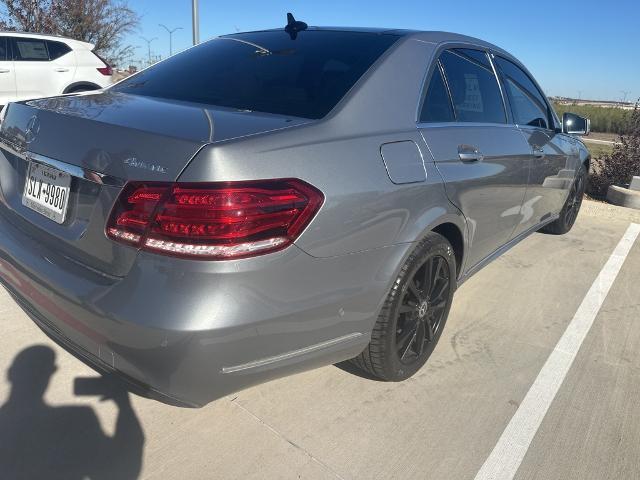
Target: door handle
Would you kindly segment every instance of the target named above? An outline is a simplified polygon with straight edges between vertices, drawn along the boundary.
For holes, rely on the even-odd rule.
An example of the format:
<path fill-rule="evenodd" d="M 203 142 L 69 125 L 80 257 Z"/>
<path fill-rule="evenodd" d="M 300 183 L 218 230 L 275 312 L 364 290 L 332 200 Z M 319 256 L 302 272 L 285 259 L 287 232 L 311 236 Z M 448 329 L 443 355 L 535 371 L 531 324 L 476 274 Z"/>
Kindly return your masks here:
<path fill-rule="evenodd" d="M 10 69 L 2 68 L 0 68 L 0 73 L 9 73 L 10 71 Z"/>
<path fill-rule="evenodd" d="M 478 148 L 470 145 L 462 144 L 458 146 L 458 154 L 461 161 L 467 163 L 483 161 L 484 157 Z"/>
<path fill-rule="evenodd" d="M 70 70 L 67 68 L 61 67 L 59 68 L 55 68 L 54 71 L 57 72 L 67 72 Z"/>

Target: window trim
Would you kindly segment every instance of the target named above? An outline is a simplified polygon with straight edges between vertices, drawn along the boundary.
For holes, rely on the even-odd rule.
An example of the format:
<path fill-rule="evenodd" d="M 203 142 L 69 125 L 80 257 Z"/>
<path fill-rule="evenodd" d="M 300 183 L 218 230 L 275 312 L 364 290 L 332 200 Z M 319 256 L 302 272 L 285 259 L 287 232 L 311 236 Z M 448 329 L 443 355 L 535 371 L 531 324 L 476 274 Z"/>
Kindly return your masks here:
<path fill-rule="evenodd" d="M 453 101 L 448 79 L 445 72 L 444 68 L 439 58 L 438 57 L 437 64 L 437 68 L 440 74 L 444 84 L 448 98 L 450 108 L 454 118 L 454 123 L 458 122 L 456 110 Z M 421 113 L 424 109 L 424 104 L 421 110 Z M 441 122 L 444 123 L 452 123 L 450 122 Z M 426 95 L 425 98 L 426 101 Z"/>
<path fill-rule="evenodd" d="M 438 58 L 435 63 L 432 74 L 430 75 L 430 79 L 426 87 L 424 98 L 420 107 L 419 108 L 419 115 L 417 121 L 418 124 L 426 124 L 430 125 L 437 124 L 446 124 L 457 123 L 457 118 L 451 95 L 449 84 L 442 65 L 439 58 Z M 452 122 L 422 122 L 422 116 L 425 108 L 425 104 L 430 87 L 434 77 L 437 73 L 439 74 L 443 83 L 452 115 L 454 119 Z"/>
<path fill-rule="evenodd" d="M 504 87 L 501 77 L 494 59 L 495 57 L 494 53 L 488 50 L 485 52 L 488 58 L 495 76 L 498 83 L 506 118 L 506 123 L 513 125 L 515 119 L 512 112 L 510 103 L 508 101 L 508 95 Z"/>

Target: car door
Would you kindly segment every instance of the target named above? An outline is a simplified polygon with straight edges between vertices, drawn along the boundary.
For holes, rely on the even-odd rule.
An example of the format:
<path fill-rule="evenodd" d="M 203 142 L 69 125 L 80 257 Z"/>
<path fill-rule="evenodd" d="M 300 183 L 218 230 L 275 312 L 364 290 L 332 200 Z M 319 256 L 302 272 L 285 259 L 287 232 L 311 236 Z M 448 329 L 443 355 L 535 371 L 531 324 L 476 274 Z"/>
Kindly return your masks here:
<path fill-rule="evenodd" d="M 54 95 L 61 94 L 67 86 L 73 83 L 77 67 L 77 61 L 75 52 L 66 44 L 59 41 L 47 40 L 46 43 L 49 56 L 49 61 L 48 66 L 53 86 L 55 91 L 49 94 Z"/>
<path fill-rule="evenodd" d="M 470 246 L 465 267 L 466 272 L 480 263 L 509 240 L 518 221 L 527 183 L 530 149 L 522 134 L 514 125 L 510 125 L 499 84 L 488 55 L 485 51 L 469 49 L 448 49 L 440 55 L 431 75 L 420 116 L 419 127 L 445 183 L 445 188 L 450 201 L 462 211 L 467 221 Z"/>
<path fill-rule="evenodd" d="M 514 121 L 525 137 L 531 149 L 529 183 L 522 210 L 522 217 L 513 234 L 517 235 L 535 227 L 559 213 L 564 203 L 575 176 L 577 148 L 575 140 L 561 133 L 558 128 L 551 108 L 545 96 L 527 72 L 510 60 L 499 56 L 493 56 Z"/>
<path fill-rule="evenodd" d="M 51 60 L 49 49 L 50 40 L 37 38 L 13 37 L 13 46 L 17 91 L 17 99 L 26 99 L 50 96 L 62 93 L 64 86 L 70 83 L 74 73 L 71 65 L 64 63 L 60 64 L 58 59 Z"/>
<path fill-rule="evenodd" d="M 16 83 L 14 67 L 9 48 L 7 37 L 0 37 L 0 106 L 4 106 L 9 102 L 15 100 L 16 92 Z"/>

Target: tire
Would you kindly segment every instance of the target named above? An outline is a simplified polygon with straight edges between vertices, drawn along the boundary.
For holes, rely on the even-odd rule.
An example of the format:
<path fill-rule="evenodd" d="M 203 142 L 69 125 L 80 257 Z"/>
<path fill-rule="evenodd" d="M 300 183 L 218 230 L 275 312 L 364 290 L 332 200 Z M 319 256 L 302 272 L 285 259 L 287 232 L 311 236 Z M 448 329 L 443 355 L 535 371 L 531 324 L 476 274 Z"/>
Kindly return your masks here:
<path fill-rule="evenodd" d="M 585 191 L 587 179 L 587 172 L 583 164 L 578 171 L 575 179 L 571 187 L 569 194 L 558 219 L 539 230 L 544 233 L 556 235 L 562 235 L 568 233 L 572 228 L 580 210 Z"/>
<path fill-rule="evenodd" d="M 95 87 L 88 85 L 84 85 L 80 86 L 74 87 L 64 92 L 65 94 L 76 93 L 98 90 L 99 88 L 100 87 Z"/>
<path fill-rule="evenodd" d="M 456 262 L 454 252 L 449 242 L 442 236 L 431 231 L 417 246 L 405 262 L 384 303 L 373 330 L 371 340 L 366 349 L 357 357 L 351 360 L 359 369 L 374 377 L 386 381 L 402 381 L 412 376 L 423 366 L 431 354 L 443 331 L 451 306 L 456 284 Z"/>

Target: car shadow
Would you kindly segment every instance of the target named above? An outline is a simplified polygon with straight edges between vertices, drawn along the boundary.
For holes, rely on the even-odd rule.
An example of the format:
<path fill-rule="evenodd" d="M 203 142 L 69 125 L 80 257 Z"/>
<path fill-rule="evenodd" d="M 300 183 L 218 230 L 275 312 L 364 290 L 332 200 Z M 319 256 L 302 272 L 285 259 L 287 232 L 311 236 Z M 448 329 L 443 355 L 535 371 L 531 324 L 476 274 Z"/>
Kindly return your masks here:
<path fill-rule="evenodd" d="M 351 362 L 347 360 L 347 361 L 342 362 L 334 364 L 334 366 L 348 373 L 365 379 L 374 381 L 383 382 L 380 378 L 374 376 L 362 370 L 355 365 Z"/>
<path fill-rule="evenodd" d="M 16 355 L 7 373 L 11 388 L 8 400 L 0 408 L 0 477 L 10 479 L 42 479 L 89 480 L 108 479 L 128 480 L 138 478 L 142 465 L 142 457 L 145 438 L 141 425 L 132 407 L 127 390 L 117 381 L 108 377 L 96 377 L 89 379 L 76 379 L 76 394 L 101 395 L 102 399 L 113 401 L 118 409 L 115 432 L 113 436 L 105 434 L 93 409 L 89 406 L 64 405 L 60 406 L 48 405 L 44 400 L 44 395 L 56 368 L 54 351 L 46 346 L 39 345 L 26 348 Z"/>

